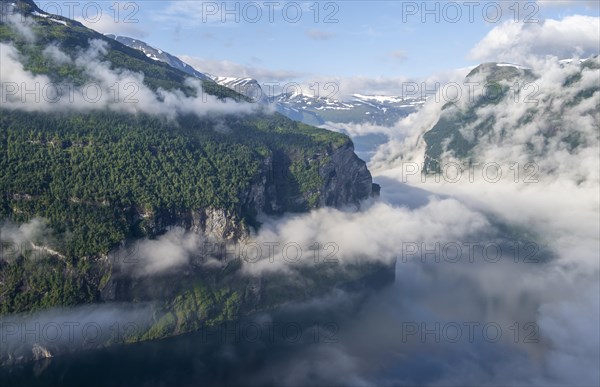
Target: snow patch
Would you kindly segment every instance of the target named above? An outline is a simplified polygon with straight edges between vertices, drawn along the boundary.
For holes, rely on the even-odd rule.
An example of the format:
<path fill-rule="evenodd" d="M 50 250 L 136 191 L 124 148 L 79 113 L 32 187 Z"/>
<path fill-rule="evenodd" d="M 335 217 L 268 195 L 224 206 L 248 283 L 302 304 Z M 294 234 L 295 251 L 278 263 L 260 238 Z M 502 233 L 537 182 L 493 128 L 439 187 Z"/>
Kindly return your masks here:
<path fill-rule="evenodd" d="M 519 65 L 508 63 L 497 63 L 496 66 L 499 67 L 511 67 L 516 68 L 522 70 L 524 70 L 528 68 L 520 65 Z"/>
<path fill-rule="evenodd" d="M 52 18 L 49 18 L 49 20 L 50 20 L 57 23 L 61 24 L 65 26 L 68 26 L 66 22 L 64 21 Z"/>
<path fill-rule="evenodd" d="M 43 14 L 36 11 L 33 11 L 32 14 L 33 16 L 44 17 L 42 18 L 47 18 L 50 16 L 47 14 Z"/>

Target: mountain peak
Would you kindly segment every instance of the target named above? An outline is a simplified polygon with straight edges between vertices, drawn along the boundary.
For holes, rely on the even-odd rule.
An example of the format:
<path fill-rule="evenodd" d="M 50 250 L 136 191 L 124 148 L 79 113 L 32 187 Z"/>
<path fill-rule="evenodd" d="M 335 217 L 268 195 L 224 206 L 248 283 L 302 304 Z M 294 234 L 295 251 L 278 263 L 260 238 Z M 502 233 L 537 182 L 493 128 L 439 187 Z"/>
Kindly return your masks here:
<path fill-rule="evenodd" d="M 209 76 L 195 69 L 190 65 L 182 61 L 177 57 L 166 52 L 161 49 L 152 46 L 141 40 L 128 37 L 111 34 L 105 34 L 106 37 L 117 41 L 129 47 L 142 52 L 149 58 L 156 61 L 163 62 L 169 65 L 194 77 L 204 80 L 211 80 Z"/>
<path fill-rule="evenodd" d="M 16 11 L 25 14 L 30 14 L 34 12 L 39 12 L 37 13 L 48 15 L 48 14 L 42 11 L 33 0 L 0 0 L 1 10 L 3 13 L 7 11 L 12 12 Z"/>
<path fill-rule="evenodd" d="M 533 76 L 532 70 L 524 66 L 516 64 L 503 62 L 489 62 L 487 63 L 483 63 L 473 69 L 466 77 L 467 80 L 473 77 L 481 74 L 485 74 L 485 77 L 488 82 L 495 82 L 503 80 L 511 80 L 516 78 Z"/>

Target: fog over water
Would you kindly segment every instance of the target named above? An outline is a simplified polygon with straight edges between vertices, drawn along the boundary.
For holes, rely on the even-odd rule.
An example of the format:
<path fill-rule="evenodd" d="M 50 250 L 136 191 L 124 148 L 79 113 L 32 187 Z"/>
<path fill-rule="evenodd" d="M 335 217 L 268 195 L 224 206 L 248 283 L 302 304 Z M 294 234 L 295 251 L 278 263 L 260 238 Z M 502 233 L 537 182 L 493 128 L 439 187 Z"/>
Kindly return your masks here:
<path fill-rule="evenodd" d="M 388 156 L 392 147 L 404 147 L 402 154 L 419 154 L 419 143 L 393 137 L 378 150 L 379 161 L 373 161 L 375 180 L 383 186 L 381 199 L 364 203 L 360 212 L 322 209 L 309 214 L 265 221 L 255 241 L 294 241 L 300 244 L 336 242 L 342 264 L 367 255 L 372 260 L 396 259 L 396 282 L 358 302 L 357 296 L 338 290 L 318 299 L 254 317 L 224 331 L 198 333 L 171 339 L 59 358 L 1 373 L 10 380 L 37 373 L 50 384 L 57 380 L 104 384 L 124 380 L 152 385 L 184 384 L 283 385 L 525 385 L 593 385 L 598 383 L 599 340 L 598 201 L 597 171 L 585 169 L 597 162 L 598 153 L 590 149 L 581 149 L 591 160 L 581 160 L 578 170 L 554 169 L 552 173 L 540 172 L 536 183 L 515 182 L 512 176 L 495 182 L 480 178 L 463 178 L 456 182 L 407 174 L 409 161 Z M 155 251 L 172 246 L 176 265 L 186 261 L 186 249 L 197 246 L 189 235 L 176 230 L 150 247 Z M 290 273 L 284 261 L 246 264 L 247 275 L 260 275 L 264 271 Z M 571 177 L 584 175 L 588 180 L 578 184 Z M 259 326 L 260 340 L 248 333 Z M 432 107 L 425 107 L 418 115 L 437 111 Z M 539 163 L 553 163 L 556 156 L 549 156 Z M 412 122 L 420 121 L 419 116 L 406 118 Z M 492 150 L 483 146 L 483 154 Z"/>
<path fill-rule="evenodd" d="M 445 101 L 431 98 L 422 109 L 386 129 L 362 125 L 339 127 L 354 136 L 379 133 L 382 144 L 367 151 L 375 181 L 382 186 L 381 197 L 363 202 L 359 211 L 322 208 L 307 214 L 263 219 L 263 226 L 252 238 L 257 242 L 295 242 L 302 246 L 335 243 L 340 266 L 366 259 L 385 263 L 396 258 L 396 282 L 364 296 L 337 289 L 320 298 L 252 316 L 237 324 L 164 340 L 83 352 L 0 370 L 0 384 L 45 385 L 268 385 L 287 386 L 312 385 L 411 385 L 478 386 L 482 385 L 591 386 L 600 384 L 600 259 L 600 164 L 598 92 L 586 103 L 571 106 L 569 100 L 598 81 L 598 70 L 584 70 L 580 81 L 571 90 L 558 87 L 577 71 L 576 64 L 560 66 L 556 57 L 542 59 L 522 53 L 523 63 L 540 75 L 538 108 L 526 125 L 518 124 L 531 106 L 507 101 L 475 111 L 479 122 L 496 116 L 492 130 L 475 146 L 474 153 L 482 163 L 497 163 L 503 176 L 493 180 L 480 169 L 462 172 L 461 178 L 420 175 L 425 147 L 422 135 L 436 123 Z M 108 333 L 115 323 L 146 323 L 152 313 L 147 305 L 105 304 L 47 311 L 15 320 L 33 324 L 77 322 L 81 328 L 92 322 Z M 175 229 L 155 240 L 139 242 L 147 264 L 137 275 L 151 275 L 184 269 L 203 241 L 200 237 Z M 51 48 L 46 54 L 56 60 L 71 60 L 112 82 L 116 77 L 140 81 L 139 74 L 113 73 L 97 58 L 106 48 L 98 41 L 80 58 L 65 59 Z M 165 94 L 159 99 L 147 89 L 141 92 L 149 110 L 168 111 L 174 105 L 183 113 L 195 111 L 203 103 L 178 93 Z M 2 224 L 2 240 L 19 244 L 32 238 L 52 238 L 52 232 L 38 219 L 21 226 Z M 559 137 L 545 138 L 544 129 L 553 125 L 543 112 L 563 109 L 557 129 L 577 132 L 582 145 L 574 151 L 566 149 Z M 297 274 L 286 261 L 264 261 L 243 264 L 243 273 L 251 277 L 273 272 L 291 279 Z M 2 44 L 2 76 L 32 77 L 22 67 L 13 47 Z M 205 106 L 207 112 L 247 114 L 256 110 L 252 105 L 214 101 Z M 476 57 L 491 55 L 484 45 L 503 31 L 497 30 L 473 50 Z M 537 166 L 533 177 L 525 166 L 532 162 Z M 2 344 L 16 345 L 21 338 L 12 338 Z M 10 328 L 3 324 L 1 333 L 5 338 Z M 48 110 L 45 104 L 30 109 Z M 106 108 L 125 109 L 121 104 Z"/>

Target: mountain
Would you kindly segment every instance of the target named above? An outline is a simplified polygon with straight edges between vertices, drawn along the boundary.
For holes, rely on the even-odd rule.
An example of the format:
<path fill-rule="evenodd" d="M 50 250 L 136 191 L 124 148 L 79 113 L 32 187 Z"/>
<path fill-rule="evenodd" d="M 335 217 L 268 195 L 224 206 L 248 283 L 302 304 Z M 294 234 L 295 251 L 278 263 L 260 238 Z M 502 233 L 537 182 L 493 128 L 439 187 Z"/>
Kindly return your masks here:
<path fill-rule="evenodd" d="M 397 96 L 383 96 L 355 94 L 346 99 L 340 99 L 325 97 L 317 97 L 308 95 L 291 93 L 282 93 L 270 96 L 268 91 L 261 87 L 260 82 L 252 78 L 218 77 L 212 77 L 215 82 L 246 96 L 257 102 L 268 104 L 274 104 L 278 112 L 291 119 L 311 125 L 322 125 L 327 122 L 340 123 L 374 124 L 375 125 L 388 126 L 392 125 L 402 118 L 418 110 L 425 102 L 425 98 L 405 98 Z"/>
<path fill-rule="evenodd" d="M 550 155 L 565 154 L 572 156 L 598 142 L 598 122 L 600 115 L 599 93 L 600 63 L 597 56 L 586 60 L 564 60 L 553 62 L 549 59 L 546 72 L 538 72 L 523 66 L 505 63 L 486 63 L 478 66 L 467 75 L 464 84 L 478 85 L 478 90 L 472 98 L 464 98 L 458 102 L 450 101 L 444 104 L 438 120 L 432 128 L 424 133 L 425 149 L 424 172 L 439 172 L 444 164 L 454 160 L 471 163 L 500 162 L 511 162 L 536 163 L 536 167 L 545 168 L 550 172 L 561 168 L 557 158 L 552 162 Z M 511 150 L 509 154 L 499 156 L 499 149 Z M 589 121 L 597 124 L 586 127 L 581 123 Z"/>
<path fill-rule="evenodd" d="M 425 98 L 405 98 L 397 96 L 384 96 L 355 94 L 348 98 L 342 100 L 328 97 L 320 97 L 298 94 L 281 93 L 271 96 L 267 88 L 263 88 L 258 80 L 247 77 L 236 77 L 208 76 L 193 68 L 176 57 L 161 50 L 156 49 L 141 41 L 121 36 L 107 35 L 107 37 L 114 39 L 130 47 L 140 51 L 152 59 L 166 63 L 195 77 L 202 79 L 210 78 L 215 82 L 249 98 L 256 102 L 264 104 L 274 104 L 278 112 L 291 119 L 310 125 L 322 125 L 327 122 L 369 124 L 389 126 L 420 108 L 425 102 Z"/>
<path fill-rule="evenodd" d="M 346 99 L 338 99 L 322 97 L 317 98 L 313 96 L 286 94 L 281 94 L 272 98 L 281 108 L 280 112 L 291 118 L 304 122 L 315 125 L 319 125 L 326 122 L 368 124 L 384 126 L 390 126 L 417 110 L 425 103 L 425 99 L 415 98 L 404 98 L 397 96 L 383 96 L 355 94 Z"/>
<path fill-rule="evenodd" d="M 119 42 L 127 46 L 143 52 L 150 59 L 166 63 L 172 67 L 202 80 L 209 80 L 210 78 L 206 75 L 196 70 L 191 66 L 182 61 L 178 58 L 170 54 L 159 49 L 154 48 L 142 41 L 122 36 L 116 36 L 108 33 L 106 36 Z"/>
<path fill-rule="evenodd" d="M 55 307 L 115 301 L 154 305 L 146 327 L 122 340 L 128 342 L 160 338 L 192 331 L 207 323 L 212 324 L 309 297 L 380 272 L 389 280 L 392 266 L 365 263 L 346 267 L 326 265 L 297 266 L 299 280 L 289 284 L 278 273 L 251 278 L 242 273 L 242 258 L 225 260 L 218 249 L 211 253 L 211 265 L 190 266 L 183 270 L 139 277 L 131 273 L 128 266 L 111 258 L 122 247 L 159 239 L 174 230 L 182 230 L 198 240 L 224 247 L 244 242 L 261 226 L 261 216 L 303 212 L 322 207 L 356 207 L 378 191 L 364 162 L 355 155 L 352 141 L 346 136 L 293 121 L 277 113 L 270 113 L 244 96 L 209 79 L 189 80 L 189 73 L 165 63 L 151 52 L 144 53 L 66 18 L 42 13 L 33 1 L 3 2 L 0 29 L 2 82 L 34 82 L 50 89 L 44 98 L 23 98 L 18 94 L 4 94 L 0 114 L 0 219 L 11 221 L 17 231 L 0 234 L 6 243 L 18 243 L 19 248 L 0 262 L 0 315 L 7 316 Z M 36 343 L 18 343 L 17 347 L 3 346 L 0 363 L 38 358 L 40 353 L 58 354 L 62 349 Z M 40 232 L 15 240 L 32 224 L 43 224 Z M 84 94 L 92 87 L 100 93 Z M 98 342 L 98 347 L 115 342 Z M 121 94 L 133 87 L 133 94 Z"/>
<path fill-rule="evenodd" d="M 213 76 L 211 79 L 218 84 L 228 88 L 248 97 L 255 102 L 268 103 L 269 99 L 267 93 L 263 90 L 258 81 L 252 78 L 221 77 L 217 76 Z"/>

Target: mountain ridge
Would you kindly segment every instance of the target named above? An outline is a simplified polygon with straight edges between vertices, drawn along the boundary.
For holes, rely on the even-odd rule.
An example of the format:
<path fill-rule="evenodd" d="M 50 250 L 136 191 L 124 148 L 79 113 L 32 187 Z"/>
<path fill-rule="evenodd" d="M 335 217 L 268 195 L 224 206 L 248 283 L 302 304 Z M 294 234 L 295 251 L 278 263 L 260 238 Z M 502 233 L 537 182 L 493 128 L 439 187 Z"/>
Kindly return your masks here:
<path fill-rule="evenodd" d="M 19 230 L 42 223 L 45 232 L 19 239 L 19 249 L 0 261 L 0 316 L 5 317 L 53 308 L 120 301 L 135 305 L 142 301 L 154 305 L 143 330 L 123 338 L 119 343 L 157 339 L 184 333 L 290 302 L 303 300 L 383 270 L 388 281 L 394 269 L 389 265 L 364 263 L 351 266 L 300 266 L 291 268 L 302 281 L 286 282 L 277 273 L 253 278 L 242 271 L 243 259 L 224 260 L 220 250 L 212 253 L 208 264 L 188 265 L 180 269 L 137 278 L 128 263 L 110 258 L 124 246 L 168 237 L 171 230 L 181 230 L 199 241 L 225 246 L 245 242 L 261 227 L 261 216 L 279 216 L 326 207 L 355 209 L 379 191 L 365 163 L 355 154 L 353 142 L 345 135 L 301 124 L 251 102 L 248 98 L 211 80 L 193 79 L 187 74 L 69 19 L 40 15 L 34 2 L 10 3 L 3 0 L 2 12 L 23 12 L 15 21 L 3 14 L 0 30 L 4 70 L 10 64 L 25 81 L 71 85 L 79 92 L 92 83 L 108 93 L 108 99 L 95 104 L 83 98 L 53 104 L 49 99 L 22 99 L 20 95 L 8 95 L 0 108 L 0 167 L 8 173 L 0 175 L 0 217 Z M 1 347 L 0 365 L 62 354 L 66 349 L 51 343 L 20 342 Z M 110 91 L 114 81 L 136 86 L 138 100 L 129 105 Z M 10 23 L 26 20 L 34 39 L 30 39 Z M 3 83 L 12 81 L 11 72 L 2 73 Z M 0 236 L 14 244 L 10 232 Z M 116 344 L 110 340 L 96 343 L 100 346 Z M 142 263 L 146 256 L 136 257 Z"/>
<path fill-rule="evenodd" d="M 586 71 L 591 76 L 600 69 L 599 56 L 594 56 L 574 64 L 567 60 L 558 60 L 554 63 L 564 74 L 562 94 L 550 88 L 552 81 L 546 81 L 543 74 L 537 74 L 531 69 L 524 66 L 492 62 L 482 64 L 473 69 L 465 78 L 465 85 L 469 82 L 478 84 L 480 94 L 470 97 L 468 102 L 455 103 L 451 101 L 444 104 L 439 117 L 434 126 L 423 134 L 425 145 L 424 173 L 440 173 L 444 164 L 454 159 L 472 164 L 484 162 L 476 152 L 488 152 L 500 143 L 511 140 L 514 132 L 535 123 L 535 128 L 530 129 L 539 137 L 539 144 L 527 143 L 520 157 L 530 162 L 534 162 L 545 155 L 548 146 L 559 147 L 566 147 L 569 152 L 576 152 L 579 146 L 584 144 L 589 133 L 579 133 L 576 127 L 564 119 L 565 113 L 573 111 L 577 106 L 582 105 L 600 92 L 600 84 L 596 83 L 591 85 L 579 84 Z M 510 103 L 521 104 L 523 108 L 511 127 L 498 123 Z M 596 99 L 595 114 L 600 110 L 600 104 Z M 584 113 L 594 115 L 594 110 L 586 109 Z M 539 82 L 551 82 L 547 85 L 540 86 Z M 524 146 L 515 140 L 514 146 Z M 489 95 L 484 92 L 492 90 Z"/>
<path fill-rule="evenodd" d="M 278 112 L 291 119 L 310 125 L 322 125 L 327 122 L 348 123 L 367 123 L 379 125 L 391 125 L 400 119 L 415 111 L 425 103 L 426 98 L 405 98 L 397 96 L 370 96 L 356 93 L 349 99 L 336 99 L 335 95 L 327 97 L 319 96 L 299 95 L 291 93 L 281 93 L 272 95 L 263 89 L 259 81 L 250 77 L 242 77 L 211 75 L 206 74 L 166 52 L 152 47 L 146 43 L 136 39 L 106 35 L 132 48 L 140 50 L 150 57 L 169 64 L 201 79 L 210 79 L 219 85 L 224 86 L 261 104 L 273 104 Z"/>

